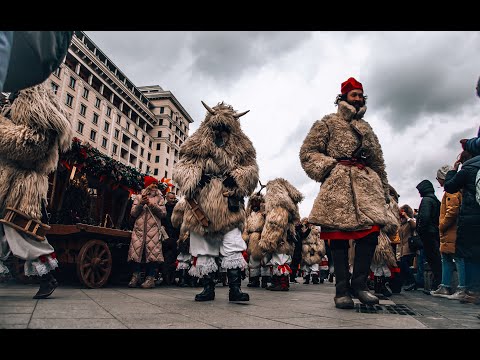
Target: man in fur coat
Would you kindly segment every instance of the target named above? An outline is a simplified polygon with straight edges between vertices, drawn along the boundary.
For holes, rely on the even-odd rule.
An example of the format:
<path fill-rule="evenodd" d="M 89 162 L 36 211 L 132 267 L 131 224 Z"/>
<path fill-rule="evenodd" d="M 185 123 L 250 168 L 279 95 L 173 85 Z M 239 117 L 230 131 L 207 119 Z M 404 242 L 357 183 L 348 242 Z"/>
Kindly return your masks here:
<path fill-rule="evenodd" d="M 245 220 L 244 198 L 253 192 L 259 179 L 256 152 L 250 140 L 241 130 L 239 118 L 247 112 L 237 113 L 232 106 L 222 103 L 212 108 L 202 102 L 208 111 L 204 120 L 197 131 L 185 141 L 180 150 L 179 160 L 173 169 L 173 179 L 187 200 L 183 221 L 185 228 L 190 234 L 190 251 L 194 259 L 189 274 L 204 279 L 204 291 L 195 297 L 196 302 L 214 300 L 215 274 L 218 268 L 214 257 L 222 256 L 221 267 L 227 269 L 230 301 L 249 301 L 249 295 L 240 291 L 242 270 L 248 265 L 241 253 L 247 248 L 242 236 Z"/>
<path fill-rule="evenodd" d="M 331 240 L 331 248 L 336 278 L 336 294 L 334 301 L 337 308 L 354 308 L 354 303 L 347 289 L 351 286 L 355 295 L 362 303 L 371 305 L 379 303 L 378 298 L 369 292 L 366 282 L 371 262 L 377 243 L 380 229 L 389 223 L 385 207 L 389 200 L 389 189 L 382 150 L 378 139 L 370 125 L 362 118 L 366 111 L 366 98 L 363 93 L 363 86 L 352 77 L 341 84 L 341 92 L 335 102 L 338 106 L 338 112 L 327 115 L 314 123 L 303 143 L 300 152 L 300 160 L 303 168 L 309 177 L 322 184 L 309 217 L 309 222 L 322 227 L 322 238 Z M 347 277 L 348 269 L 348 239 L 355 239 L 355 255 L 351 284 Z"/>
<path fill-rule="evenodd" d="M 39 275 L 41 280 L 39 289 L 34 299 L 47 298 L 57 286 L 57 282 L 51 273 L 58 265 L 53 248 L 46 239 L 35 238 L 21 231 L 17 231 L 18 226 L 10 226 L 8 219 L 4 219 L 7 206 L 23 213 L 26 218 L 41 222 L 42 218 L 42 201 L 46 202 L 48 186 L 48 174 L 56 170 L 60 151 L 65 151 L 70 147 L 73 135 L 70 120 L 46 82 L 20 91 L 13 103 L 3 107 L 0 116 L 0 216 L 3 220 L 0 226 L 0 272 L 5 269 L 1 262 L 11 253 L 25 261 L 25 276 Z"/>
<path fill-rule="evenodd" d="M 263 260 L 264 254 L 259 245 L 261 233 L 265 223 L 265 197 L 259 192 L 252 194 L 249 199 L 246 211 L 246 216 L 247 216 L 245 229 L 243 235 L 242 235 L 247 244 L 247 250 L 249 257 L 249 282 L 248 287 L 260 287 L 260 276 L 261 278 L 261 287 L 266 288 L 271 279 L 271 266 L 266 266 Z"/>
<path fill-rule="evenodd" d="M 297 224 L 300 220 L 298 205 L 303 199 L 303 195 L 291 184 L 286 180 L 282 178 L 278 178 L 268 182 L 266 186 L 265 205 L 266 218 L 264 226 L 261 233 L 259 246 L 265 254 L 264 264 L 272 266 L 272 276 L 271 285 L 266 289 L 274 291 L 289 291 L 289 276 L 292 272 L 290 266 L 294 249 L 294 242 L 297 241 L 295 224 Z"/>
<path fill-rule="evenodd" d="M 311 279 L 313 284 L 320 284 L 320 263 L 322 262 L 322 258 L 325 254 L 326 250 L 324 241 L 320 237 L 320 227 L 310 224 L 306 225 L 311 229 L 308 235 L 302 242 L 302 269 L 304 273 L 304 284 L 309 284 Z"/>

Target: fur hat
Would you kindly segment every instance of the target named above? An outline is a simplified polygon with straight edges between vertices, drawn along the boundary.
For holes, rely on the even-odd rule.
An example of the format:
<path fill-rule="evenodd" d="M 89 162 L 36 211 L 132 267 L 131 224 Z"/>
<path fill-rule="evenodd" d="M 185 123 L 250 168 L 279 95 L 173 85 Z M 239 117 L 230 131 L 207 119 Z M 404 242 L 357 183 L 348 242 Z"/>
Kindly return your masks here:
<path fill-rule="evenodd" d="M 363 87 L 362 84 L 352 77 L 350 77 L 350 78 L 341 84 L 341 95 L 346 94 L 350 91 L 355 89 L 359 89 L 363 91 Z"/>
<path fill-rule="evenodd" d="M 448 171 L 453 170 L 453 167 L 449 165 L 443 165 L 442 167 L 437 170 L 437 179 L 444 180 L 445 180 L 446 174 Z"/>

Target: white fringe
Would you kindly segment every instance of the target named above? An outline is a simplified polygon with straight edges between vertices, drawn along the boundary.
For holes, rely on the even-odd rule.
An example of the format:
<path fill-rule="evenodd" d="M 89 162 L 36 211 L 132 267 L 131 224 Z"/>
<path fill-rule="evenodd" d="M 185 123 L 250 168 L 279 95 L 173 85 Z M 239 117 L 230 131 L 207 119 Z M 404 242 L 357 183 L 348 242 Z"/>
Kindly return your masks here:
<path fill-rule="evenodd" d="M 27 261 L 25 262 L 24 266 L 25 276 L 42 276 L 53 270 L 58 267 L 58 263 L 57 259 L 53 259 L 50 255 L 47 255 L 47 262 L 44 263 L 39 260 Z"/>
<path fill-rule="evenodd" d="M 5 266 L 1 260 L 0 261 L 0 275 L 8 275 L 10 273 L 9 269 Z"/>
<path fill-rule="evenodd" d="M 203 276 L 213 272 L 217 272 L 218 268 L 214 257 L 209 257 L 206 262 L 205 264 L 199 264 L 198 261 L 198 257 L 196 266 L 192 265 L 189 271 L 188 270 L 189 275 L 200 278 L 204 277 Z"/>
<path fill-rule="evenodd" d="M 243 256 L 241 252 L 237 252 L 222 258 L 222 260 L 221 267 L 225 269 L 230 269 L 239 268 L 243 270 L 248 267 L 248 265 Z"/>

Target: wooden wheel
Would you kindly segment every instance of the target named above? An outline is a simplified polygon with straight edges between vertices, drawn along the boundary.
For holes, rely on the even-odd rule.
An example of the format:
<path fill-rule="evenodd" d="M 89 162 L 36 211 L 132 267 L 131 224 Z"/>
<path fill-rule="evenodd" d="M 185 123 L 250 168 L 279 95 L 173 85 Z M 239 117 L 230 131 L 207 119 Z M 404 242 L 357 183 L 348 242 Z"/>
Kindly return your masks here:
<path fill-rule="evenodd" d="M 110 275 L 112 268 L 112 258 L 111 253 L 106 243 L 101 240 L 90 240 L 84 244 L 80 250 L 77 260 L 77 275 L 82 284 L 90 288 L 100 288 L 106 283 Z"/>

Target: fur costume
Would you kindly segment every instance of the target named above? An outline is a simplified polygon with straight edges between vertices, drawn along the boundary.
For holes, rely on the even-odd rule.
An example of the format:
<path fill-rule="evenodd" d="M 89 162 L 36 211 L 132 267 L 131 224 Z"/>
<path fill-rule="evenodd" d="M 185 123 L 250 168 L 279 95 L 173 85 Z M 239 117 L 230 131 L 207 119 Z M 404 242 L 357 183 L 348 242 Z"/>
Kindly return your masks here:
<path fill-rule="evenodd" d="M 282 178 L 278 178 L 268 182 L 266 186 L 265 205 L 266 219 L 261 235 L 259 246 L 264 252 L 270 253 L 274 252 L 284 254 L 293 255 L 294 247 L 290 239 L 296 236 L 295 224 L 300 221 L 298 205 L 303 199 L 303 195 L 292 185 L 286 180 Z"/>
<path fill-rule="evenodd" d="M 318 226 L 312 226 L 310 231 L 307 237 L 303 240 L 302 247 L 302 263 L 307 265 L 320 264 L 323 256 L 327 253 L 326 252 L 325 244 L 324 240 L 320 239 L 320 230 Z"/>
<path fill-rule="evenodd" d="M 388 218 L 386 212 L 386 199 L 389 195 L 389 189 L 382 150 L 377 137 L 368 123 L 361 118 L 366 110 L 366 106 L 362 107 L 355 118 L 356 109 L 345 101 L 339 101 L 337 113 L 333 113 L 314 123 L 303 143 L 300 152 L 300 160 L 303 168 L 309 177 L 322 184 L 309 217 L 309 222 L 321 226 L 323 231 L 327 230 L 353 231 L 367 229 L 374 225 L 384 226 L 388 224 Z M 345 166 L 339 163 L 339 159 L 350 158 L 361 144 L 359 133 L 363 136 L 363 147 L 366 157 L 365 163 L 367 166 L 363 169 L 353 166 Z"/>
<path fill-rule="evenodd" d="M 200 125 L 197 131 L 185 141 L 180 150 L 179 160 L 173 169 L 173 179 L 185 197 L 196 200 L 211 223 L 207 227 L 203 227 L 196 219 L 189 205 L 186 206 L 183 223 L 186 231 L 197 233 L 204 236 L 206 240 L 214 242 L 222 235 L 236 228 L 243 230 L 245 221 L 245 210 L 242 202 L 238 211 L 230 211 L 228 204 L 228 197 L 223 194 L 227 192 L 241 201 L 253 192 L 258 182 L 259 172 L 256 160 L 256 152 L 249 138 L 242 132 L 238 118 L 242 115 L 236 113 L 232 106 L 221 103 L 208 111 L 205 119 Z M 230 185 L 225 183 L 230 176 Z"/>
<path fill-rule="evenodd" d="M 41 220 L 41 200 L 47 198 L 48 184 L 48 174 L 56 170 L 60 152 L 66 151 L 71 145 L 73 133 L 71 124 L 66 112 L 61 108 L 56 97 L 46 83 L 35 86 L 21 91 L 13 103 L 4 107 L 0 115 L 0 216 L 4 216 L 5 207 L 11 207 L 21 211 L 35 219 Z"/>
<path fill-rule="evenodd" d="M 246 212 L 246 223 L 244 231 L 242 235 L 248 246 L 247 251 L 248 253 L 253 259 L 258 261 L 262 259 L 263 255 L 264 255 L 262 250 L 259 246 L 260 238 L 261 233 L 265 223 L 265 200 L 263 194 L 255 193 L 250 196 L 247 207 Z M 252 203 L 259 202 L 260 203 L 260 207 L 259 211 L 252 211 Z"/>

